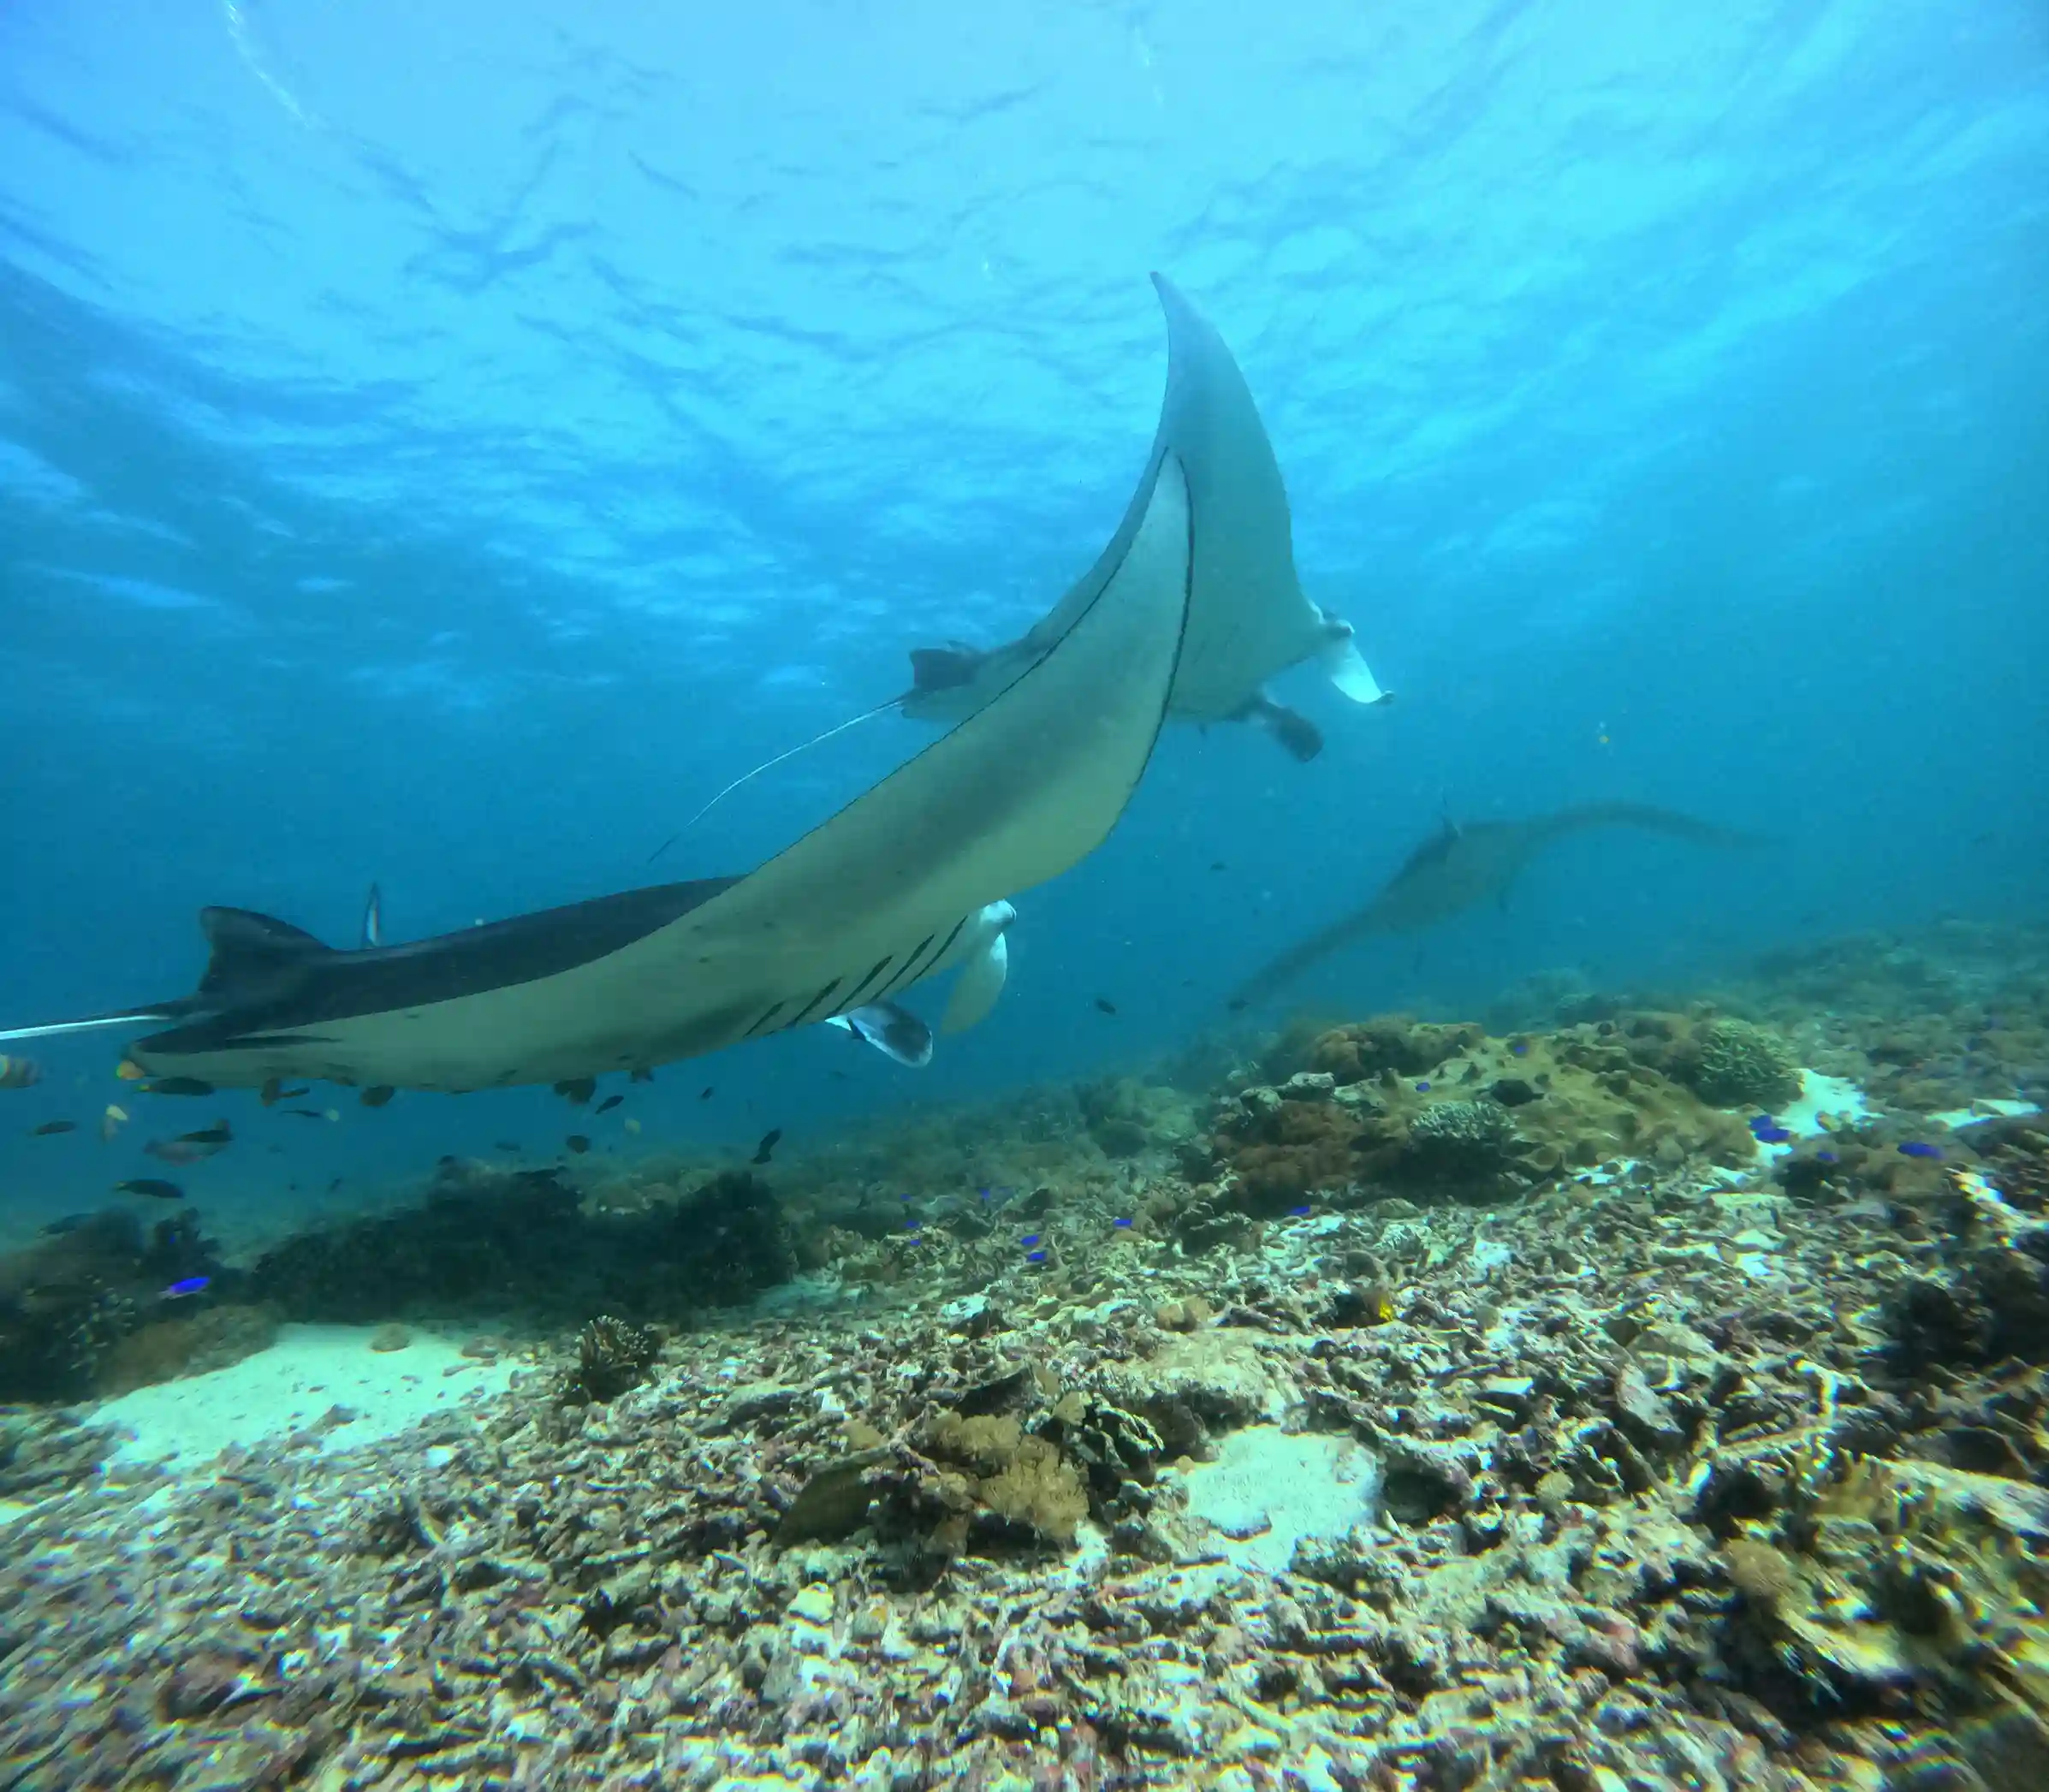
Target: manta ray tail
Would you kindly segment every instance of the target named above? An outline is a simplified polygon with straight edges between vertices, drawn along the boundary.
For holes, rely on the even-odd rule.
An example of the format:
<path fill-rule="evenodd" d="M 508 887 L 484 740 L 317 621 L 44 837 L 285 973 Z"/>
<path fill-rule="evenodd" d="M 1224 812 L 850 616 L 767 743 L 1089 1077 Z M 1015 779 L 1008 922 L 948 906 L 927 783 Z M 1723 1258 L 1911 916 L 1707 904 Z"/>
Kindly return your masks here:
<path fill-rule="evenodd" d="M 894 707 L 900 698 L 893 698 L 809 739 L 748 770 L 721 789 L 649 855 L 645 863 L 651 863 L 661 857 L 678 840 L 724 798 L 763 772 Z"/>

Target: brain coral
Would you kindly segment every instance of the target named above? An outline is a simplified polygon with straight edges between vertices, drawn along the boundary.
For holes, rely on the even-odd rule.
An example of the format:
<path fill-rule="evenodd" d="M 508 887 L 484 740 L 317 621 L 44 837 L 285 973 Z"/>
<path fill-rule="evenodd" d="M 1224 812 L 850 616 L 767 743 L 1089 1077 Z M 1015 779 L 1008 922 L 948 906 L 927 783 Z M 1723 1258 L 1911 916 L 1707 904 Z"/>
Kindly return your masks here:
<path fill-rule="evenodd" d="M 1798 1098 L 1802 1084 L 1800 1072 L 1791 1052 L 1777 1036 L 1749 1023 L 1731 1018 L 1710 1022 L 1695 1035 L 1695 1059 L 1685 1078 L 1702 1099 L 1714 1107 L 1753 1106 L 1770 1111 L 1786 1106 Z"/>

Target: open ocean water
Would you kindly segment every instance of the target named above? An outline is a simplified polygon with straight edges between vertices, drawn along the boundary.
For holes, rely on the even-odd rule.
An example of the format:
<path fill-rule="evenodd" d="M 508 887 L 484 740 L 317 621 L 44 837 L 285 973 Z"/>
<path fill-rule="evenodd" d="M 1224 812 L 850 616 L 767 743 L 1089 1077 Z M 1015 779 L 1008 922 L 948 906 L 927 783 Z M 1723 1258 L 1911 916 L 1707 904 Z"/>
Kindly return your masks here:
<path fill-rule="evenodd" d="M 1153 270 L 1187 294 L 1243 368 L 1286 484 L 1303 589 L 1346 621 L 1392 703 L 1357 707 L 1304 664 L 1272 685 L 1325 739 L 1303 763 L 1255 726 L 1168 724 L 1114 834 L 1072 871 L 1017 895 L 1001 1002 L 914 1070 L 819 1026 L 659 1070 L 606 1111 L 533 1086 L 364 1106 L 353 1089 L 153 1101 L 121 1076 L 119 1030 L 0 1046 L 37 1067 L 0 1092 L 0 1253 L 111 1202 L 155 1225 L 170 1208 L 116 1184 L 174 1178 L 220 1277 L 294 1231 L 410 1202 L 448 1159 L 632 1184 L 644 1161 L 728 1168 L 898 1149 L 913 1233 L 1024 1161 L 1034 1090 L 1092 1139 L 1102 1225 L 1143 1220 L 1143 1177 L 1230 1187 L 1180 1148 L 1208 1125 L 1106 1088 L 1245 1089 L 1291 1011 L 1535 1029 L 1742 991 L 1803 1062 L 1914 1118 L 1880 1153 L 2049 1089 L 2049 13 L 2038 0 L 1439 4 L 753 4 L 50 0 L 0 13 L 0 1024 L 19 1027 L 184 995 L 205 963 L 197 911 L 233 905 L 356 946 L 373 886 L 385 941 L 407 941 L 657 881 L 743 874 L 853 799 L 940 732 L 887 711 L 764 772 L 682 827 L 729 780 L 903 691 L 913 648 L 1019 636 L 1102 550 L 1146 462 L 1167 366 Z M 1749 839 L 1740 851 L 1621 826 L 1562 836 L 1461 913 L 1339 948 L 1272 1003 L 1231 999 L 1274 955 L 1372 899 L 1433 838 L 1605 804 L 1648 804 Z M 217 1736 L 177 1756 L 9 1755 L 11 1786 L 378 1783 L 332 1752 L 251 1765 Z M 0 1272 L 0 1345 L 41 1323 L 49 1271 Z M 529 1749 L 434 1783 L 585 1783 Z M 692 1761 L 634 1784 L 735 1783 L 765 1765 Z M 1756 1745 L 1797 1783 L 1792 1705 L 1743 1682 L 1793 1730 Z M 914 1168 L 950 1134 L 967 1156 L 947 1196 Z M 1128 1783 L 1182 1783 L 1126 1730 Z M 2036 1486 L 2042 1471 L 1964 1452 L 1950 1465 Z M 229 1148 L 144 1153 L 226 1118 Z M 1886 1785 L 1951 1783 L 1907 1750 Z M 1058 1749 L 1028 1771 L 1102 1786 Z M 831 1245 L 799 1244 L 805 1274 L 839 1274 Z"/>

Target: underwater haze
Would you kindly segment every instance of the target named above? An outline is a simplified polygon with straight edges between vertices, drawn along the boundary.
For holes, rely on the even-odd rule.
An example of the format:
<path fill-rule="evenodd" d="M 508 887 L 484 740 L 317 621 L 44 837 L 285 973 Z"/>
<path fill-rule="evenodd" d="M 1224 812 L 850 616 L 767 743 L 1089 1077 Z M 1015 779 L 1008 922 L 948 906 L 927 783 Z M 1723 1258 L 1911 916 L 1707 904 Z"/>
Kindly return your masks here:
<path fill-rule="evenodd" d="M 650 1142 L 814 1142 L 852 1119 L 1164 1055 L 1232 1026 L 1230 990 L 1287 943 L 1363 902 L 1438 827 L 1626 799 L 1772 837 L 1755 855 L 1616 832 L 1562 845 L 1500 907 L 1335 957 L 1297 997 L 1335 1010 L 1477 1011 L 1527 976 L 1675 984 L 1774 946 L 1861 929 L 2039 914 L 2049 887 L 2041 795 L 2049 750 L 2049 17 L 2037 0 L 1784 4 L 1075 4 L 674 7 L 55 0 L 0 11 L 0 989 L 10 1026 L 184 994 L 199 975 L 202 905 L 258 908 L 353 945 L 371 882 L 399 940 L 656 881 L 743 872 L 857 794 L 931 733 L 888 713 L 745 785 L 650 867 L 650 853 L 729 779 L 903 689 L 912 646 L 1015 636 L 1094 560 L 1143 465 L 1167 368 L 1152 269 L 1187 292 L 1239 359 L 1286 478 L 1304 588 L 1350 620 L 1393 703 L 1357 709 L 1300 669 L 1279 688 L 1323 728 L 1326 751 L 1298 765 L 1251 727 L 1170 728 L 1114 837 L 1057 884 L 1022 894 L 1002 1004 L 917 1072 L 818 1028 L 667 1071 L 633 1102 Z M 515 1137 L 545 1156 L 569 1123 L 551 1095 L 402 1098 L 318 1129 L 222 1096 L 252 1143 L 192 1173 L 220 1202 L 284 1202 Z M 9 1103 L 0 1187 L 39 1214 L 146 1172 L 140 1121 L 110 1148 L 91 1136 L 118 1053 L 109 1034 L 37 1045 L 45 1081 Z"/>

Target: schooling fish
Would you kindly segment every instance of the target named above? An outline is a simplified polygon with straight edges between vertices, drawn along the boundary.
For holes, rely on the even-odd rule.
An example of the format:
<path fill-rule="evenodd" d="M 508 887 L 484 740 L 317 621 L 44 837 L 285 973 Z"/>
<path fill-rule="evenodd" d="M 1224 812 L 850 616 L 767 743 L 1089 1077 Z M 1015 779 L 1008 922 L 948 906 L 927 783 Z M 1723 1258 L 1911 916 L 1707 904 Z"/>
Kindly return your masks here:
<path fill-rule="evenodd" d="M 98 1124 L 98 1136 L 103 1143 L 111 1142 L 130 1118 L 127 1112 L 117 1105 L 108 1103 Z"/>
<path fill-rule="evenodd" d="M 0 1089 L 28 1088 L 40 1082 L 42 1074 L 41 1068 L 37 1060 L 27 1057 L 0 1053 Z"/>
<path fill-rule="evenodd" d="M 282 1079 L 274 1077 L 265 1080 L 259 1093 L 259 1100 L 265 1107 L 272 1107 L 282 1101 L 301 1098 L 311 1093 L 308 1086 L 287 1087 Z"/>
<path fill-rule="evenodd" d="M 114 1184 L 116 1192 L 133 1194 L 155 1199 L 181 1200 L 185 1198 L 183 1190 L 175 1184 L 158 1178 L 135 1178 Z"/>
<path fill-rule="evenodd" d="M 609 1111 L 621 1105 L 625 1098 L 619 1094 L 612 1094 L 597 1103 L 594 1113 L 601 1114 Z"/>
<path fill-rule="evenodd" d="M 381 1108 L 390 1102 L 395 1093 L 395 1085 L 381 1084 L 365 1089 L 358 1098 L 361 1106 L 371 1108 Z"/>
<path fill-rule="evenodd" d="M 629 1081 L 637 1083 L 650 1083 L 655 1080 L 653 1069 L 643 1066 L 635 1068 L 629 1072 Z"/>
<path fill-rule="evenodd" d="M 1108 999 L 1099 995 L 1094 999 L 1094 1006 L 1099 1012 L 1106 1015 L 1114 1017 L 1117 1015 L 1118 1010 L 1114 1004 Z"/>
<path fill-rule="evenodd" d="M 766 1166 L 769 1161 L 774 1149 L 782 1136 L 781 1129 L 774 1129 L 766 1133 L 761 1140 L 755 1153 L 750 1161 L 756 1166 Z"/>
<path fill-rule="evenodd" d="M 306 1118 L 311 1119 L 324 1119 L 330 1117 L 327 1112 L 303 1107 L 293 1107 L 282 1110 L 283 1113 L 294 1117 Z"/>
<path fill-rule="evenodd" d="M 171 1075 L 137 1083 L 137 1088 L 140 1093 L 179 1097 L 204 1097 L 214 1094 L 217 1089 L 212 1083 L 190 1076 Z"/>
<path fill-rule="evenodd" d="M 1505 904 L 1512 886 L 1533 859 L 1567 837 L 1595 829 L 1627 828 L 1655 833 L 1700 845 L 1730 849 L 1766 845 L 1761 836 L 1722 828 L 1678 812 L 1638 804 L 1614 802 L 1584 804 L 1524 820 L 1477 822 L 1461 827 L 1446 820 L 1439 832 L 1416 848 L 1373 900 L 1268 962 L 1231 998 L 1234 1011 L 1264 997 L 1316 964 L 1364 936 L 1424 931 L 1488 900 Z"/>
<path fill-rule="evenodd" d="M 715 1086 L 708 1085 L 701 1089 L 698 1098 L 700 1101 L 710 1099 L 714 1095 L 716 1091 Z"/>
<path fill-rule="evenodd" d="M 554 1084 L 554 1092 L 567 1100 L 573 1105 L 582 1107 L 590 1101 L 596 1089 L 596 1078 L 586 1077 L 560 1081 Z"/>
<path fill-rule="evenodd" d="M 579 1154 L 587 1153 L 591 1148 L 591 1142 L 588 1136 L 579 1135 L 569 1135 L 565 1142 L 569 1151 Z"/>
<path fill-rule="evenodd" d="M 373 881 L 369 887 L 361 923 L 359 945 L 362 949 L 380 948 L 383 943 L 382 935 L 381 892 L 378 884 Z"/>
<path fill-rule="evenodd" d="M 76 1130 L 76 1123 L 68 1119 L 56 1119 L 40 1124 L 30 1130 L 30 1136 L 47 1136 L 68 1134 Z"/>

